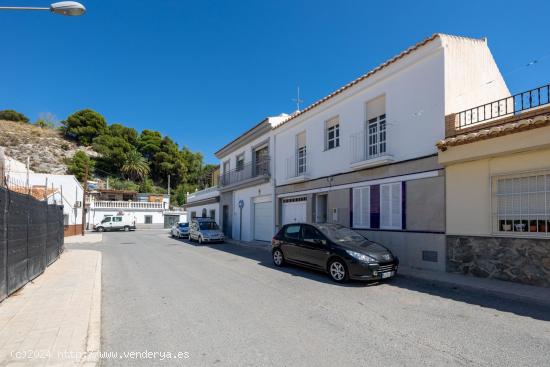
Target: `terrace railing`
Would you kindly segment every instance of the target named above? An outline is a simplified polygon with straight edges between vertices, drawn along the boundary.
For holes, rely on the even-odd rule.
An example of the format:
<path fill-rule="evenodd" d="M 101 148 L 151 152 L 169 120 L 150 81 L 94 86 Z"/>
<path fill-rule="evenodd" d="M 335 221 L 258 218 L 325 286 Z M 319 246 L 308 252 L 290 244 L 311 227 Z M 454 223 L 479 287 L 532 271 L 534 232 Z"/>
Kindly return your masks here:
<path fill-rule="evenodd" d="M 220 187 L 225 187 L 245 181 L 253 178 L 260 177 L 270 177 L 270 158 L 265 158 L 260 161 L 254 162 L 250 162 L 239 167 L 235 169 L 225 173 L 220 176 Z"/>
<path fill-rule="evenodd" d="M 457 128 L 464 128 L 493 119 L 507 116 L 517 114 L 526 110 L 550 104 L 550 85 L 545 85 L 540 87 L 523 92 L 495 101 L 465 110 L 458 113 Z"/>

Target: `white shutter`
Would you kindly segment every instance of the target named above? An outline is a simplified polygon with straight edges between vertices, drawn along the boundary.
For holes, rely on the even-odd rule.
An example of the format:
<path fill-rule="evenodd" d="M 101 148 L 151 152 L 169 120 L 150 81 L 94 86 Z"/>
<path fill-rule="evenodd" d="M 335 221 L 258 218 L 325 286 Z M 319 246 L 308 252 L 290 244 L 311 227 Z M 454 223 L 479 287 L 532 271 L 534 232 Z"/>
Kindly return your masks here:
<path fill-rule="evenodd" d="M 396 183 L 386 184 L 380 186 L 380 228 L 397 229 L 402 229 L 402 185 L 400 181 Z"/>
<path fill-rule="evenodd" d="M 401 182 L 391 184 L 391 227 L 401 229 L 402 227 L 402 186 Z"/>
<path fill-rule="evenodd" d="M 353 228 L 370 228 L 370 187 L 364 187 L 360 188 L 353 188 Z"/>
<path fill-rule="evenodd" d="M 387 228 L 391 227 L 391 222 L 390 189 L 390 185 L 381 185 L 380 188 L 380 228 Z"/>

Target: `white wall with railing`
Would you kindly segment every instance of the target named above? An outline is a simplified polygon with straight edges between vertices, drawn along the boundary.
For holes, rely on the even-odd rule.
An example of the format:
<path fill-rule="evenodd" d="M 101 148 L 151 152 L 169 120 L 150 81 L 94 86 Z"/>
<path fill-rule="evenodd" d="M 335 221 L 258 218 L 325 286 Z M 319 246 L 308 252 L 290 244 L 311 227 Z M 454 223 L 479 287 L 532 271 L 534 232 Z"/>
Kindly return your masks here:
<path fill-rule="evenodd" d="M 119 209 L 142 210 L 159 210 L 168 209 L 167 203 L 163 202 L 143 202 L 121 201 L 93 201 L 89 204 L 91 208 L 104 209 Z"/>
<path fill-rule="evenodd" d="M 188 193 L 186 202 L 189 203 L 216 197 L 219 196 L 219 189 L 217 186 L 213 186 L 215 187 L 206 188 L 202 190 L 196 191 L 192 193 Z"/>

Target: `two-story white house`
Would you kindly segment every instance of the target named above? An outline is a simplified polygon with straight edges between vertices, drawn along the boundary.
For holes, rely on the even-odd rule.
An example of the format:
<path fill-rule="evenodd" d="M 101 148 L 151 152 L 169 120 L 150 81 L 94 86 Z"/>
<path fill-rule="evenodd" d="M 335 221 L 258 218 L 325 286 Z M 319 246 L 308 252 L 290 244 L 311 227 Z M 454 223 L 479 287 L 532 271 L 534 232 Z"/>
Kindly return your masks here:
<path fill-rule="evenodd" d="M 274 206 L 274 182 L 272 178 L 275 150 L 272 131 L 275 125 L 289 117 L 284 114 L 279 116 L 267 118 L 217 151 L 215 155 L 220 161 L 220 168 L 221 172 L 219 184 L 220 201 L 219 205 L 221 210 L 220 225 L 226 235 L 230 238 L 245 241 L 257 240 L 262 241 L 270 241 L 275 231 Z"/>
<path fill-rule="evenodd" d="M 274 162 L 272 175 L 275 179 L 275 223 L 277 227 L 292 222 L 320 222 L 339 223 L 361 231 L 369 238 L 389 247 L 405 265 L 445 271 L 445 173 L 437 158 L 437 150 L 434 143 L 445 136 L 445 114 L 464 109 L 469 106 L 509 96 L 509 92 L 488 47 L 486 39 L 476 39 L 436 34 L 410 48 L 299 112 L 294 114 L 274 128 L 272 140 Z M 235 155 L 229 160 L 237 161 Z M 240 154 L 238 149 L 231 152 Z"/>

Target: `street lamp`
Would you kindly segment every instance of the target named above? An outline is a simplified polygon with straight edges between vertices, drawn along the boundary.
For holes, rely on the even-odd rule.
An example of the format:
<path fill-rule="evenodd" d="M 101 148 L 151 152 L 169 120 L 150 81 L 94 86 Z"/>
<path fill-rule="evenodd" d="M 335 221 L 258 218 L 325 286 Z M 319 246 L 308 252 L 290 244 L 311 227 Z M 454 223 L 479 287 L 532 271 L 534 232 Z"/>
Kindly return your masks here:
<path fill-rule="evenodd" d="M 0 10 L 48 10 L 54 13 L 62 15 L 71 16 L 79 16 L 84 14 L 86 10 L 84 6 L 78 2 L 70 1 L 63 1 L 51 4 L 49 8 L 47 7 L 0 7 Z"/>

